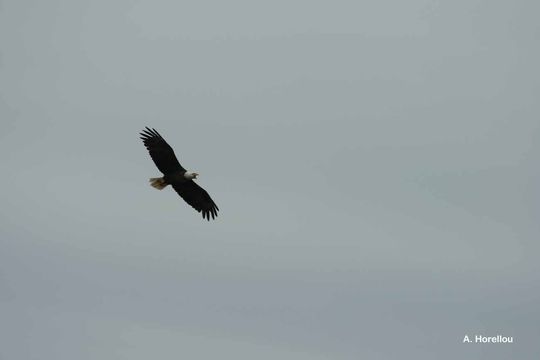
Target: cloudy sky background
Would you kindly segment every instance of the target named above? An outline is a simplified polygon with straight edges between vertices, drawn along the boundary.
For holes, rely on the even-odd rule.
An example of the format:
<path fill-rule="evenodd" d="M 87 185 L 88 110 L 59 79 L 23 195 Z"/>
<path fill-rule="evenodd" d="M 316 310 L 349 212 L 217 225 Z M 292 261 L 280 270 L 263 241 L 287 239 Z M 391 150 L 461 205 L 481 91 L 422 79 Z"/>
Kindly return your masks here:
<path fill-rule="evenodd" d="M 527 1 L 434 0 L 336 1 L 33 1 L 0 0 L 0 274 L 0 358 L 11 359 L 355 359 L 533 359 L 540 351 L 539 185 L 540 89 L 539 3 Z M 148 186 L 148 178 L 159 174 L 137 136 L 145 125 L 157 128 L 174 148 L 184 167 L 201 173 L 198 183 L 209 191 L 221 209 L 218 220 L 208 224 L 169 189 L 159 192 Z M 513 345 L 461 344 L 464 335 L 513 335 Z"/>

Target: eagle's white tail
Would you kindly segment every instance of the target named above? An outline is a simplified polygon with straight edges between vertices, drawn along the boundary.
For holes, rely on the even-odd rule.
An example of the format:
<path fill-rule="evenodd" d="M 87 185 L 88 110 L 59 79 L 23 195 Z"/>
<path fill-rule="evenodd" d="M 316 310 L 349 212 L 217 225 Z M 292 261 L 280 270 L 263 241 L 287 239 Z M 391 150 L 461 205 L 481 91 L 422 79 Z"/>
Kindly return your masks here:
<path fill-rule="evenodd" d="M 168 185 L 163 178 L 150 178 L 150 180 L 151 186 L 159 190 L 161 190 L 167 186 Z"/>

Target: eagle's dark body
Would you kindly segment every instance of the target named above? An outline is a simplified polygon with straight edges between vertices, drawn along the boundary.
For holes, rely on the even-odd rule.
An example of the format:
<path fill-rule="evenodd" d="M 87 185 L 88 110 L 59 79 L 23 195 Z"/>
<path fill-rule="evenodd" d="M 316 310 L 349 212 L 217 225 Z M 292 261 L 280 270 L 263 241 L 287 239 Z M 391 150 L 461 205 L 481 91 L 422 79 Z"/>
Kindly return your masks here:
<path fill-rule="evenodd" d="M 155 129 L 146 128 L 141 134 L 141 138 L 151 157 L 158 168 L 165 175 L 161 178 L 154 178 L 150 179 L 152 186 L 161 190 L 170 184 L 178 194 L 190 205 L 197 211 L 202 213 L 203 218 L 210 219 L 210 217 L 215 218 L 219 209 L 207 192 L 193 181 L 198 174 L 186 171 L 181 165 L 177 159 L 173 150 Z"/>
<path fill-rule="evenodd" d="M 186 179 L 185 176 L 186 170 L 184 169 L 171 173 L 167 174 L 164 174 L 164 178 L 163 176 L 164 181 L 168 184 L 181 184 L 192 180 Z"/>

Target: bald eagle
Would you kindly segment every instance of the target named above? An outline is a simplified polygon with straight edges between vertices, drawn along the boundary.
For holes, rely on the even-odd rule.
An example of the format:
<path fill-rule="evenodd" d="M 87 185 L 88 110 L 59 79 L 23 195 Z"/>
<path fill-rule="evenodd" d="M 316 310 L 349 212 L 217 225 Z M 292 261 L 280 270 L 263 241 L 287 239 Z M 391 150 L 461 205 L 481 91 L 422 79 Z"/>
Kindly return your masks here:
<path fill-rule="evenodd" d="M 217 215 L 219 209 L 207 192 L 193 181 L 199 174 L 195 172 L 187 171 L 181 165 L 177 159 L 172 148 L 161 136 L 156 130 L 147 127 L 140 134 L 144 145 L 147 149 L 157 168 L 162 172 L 164 176 L 159 178 L 151 178 L 150 183 L 153 187 L 160 190 L 164 189 L 167 185 L 171 185 L 178 194 L 191 206 L 197 211 L 202 213 L 203 218 L 210 220 L 210 216 L 214 219 Z"/>

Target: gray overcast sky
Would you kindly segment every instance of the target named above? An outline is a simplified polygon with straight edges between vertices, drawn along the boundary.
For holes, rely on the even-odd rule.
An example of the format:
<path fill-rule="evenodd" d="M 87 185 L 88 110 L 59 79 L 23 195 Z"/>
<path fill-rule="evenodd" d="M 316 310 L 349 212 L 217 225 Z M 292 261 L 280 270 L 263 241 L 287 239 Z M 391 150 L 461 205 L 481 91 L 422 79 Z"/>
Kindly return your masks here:
<path fill-rule="evenodd" d="M 348 1 L 129 1 L 4 1 L 0 1 L 0 164 L 0 358 L 13 360 L 138 359 L 532 359 L 540 353 L 539 185 L 540 4 L 533 1 L 428 0 Z M 148 178 L 159 175 L 137 135 L 146 124 L 157 129 L 173 147 L 184 167 L 200 172 L 199 184 L 208 190 L 221 209 L 217 222 L 207 223 L 170 189 L 159 192 L 149 186 Z M 513 335 L 513 345 L 461 344 L 464 335 Z"/>

